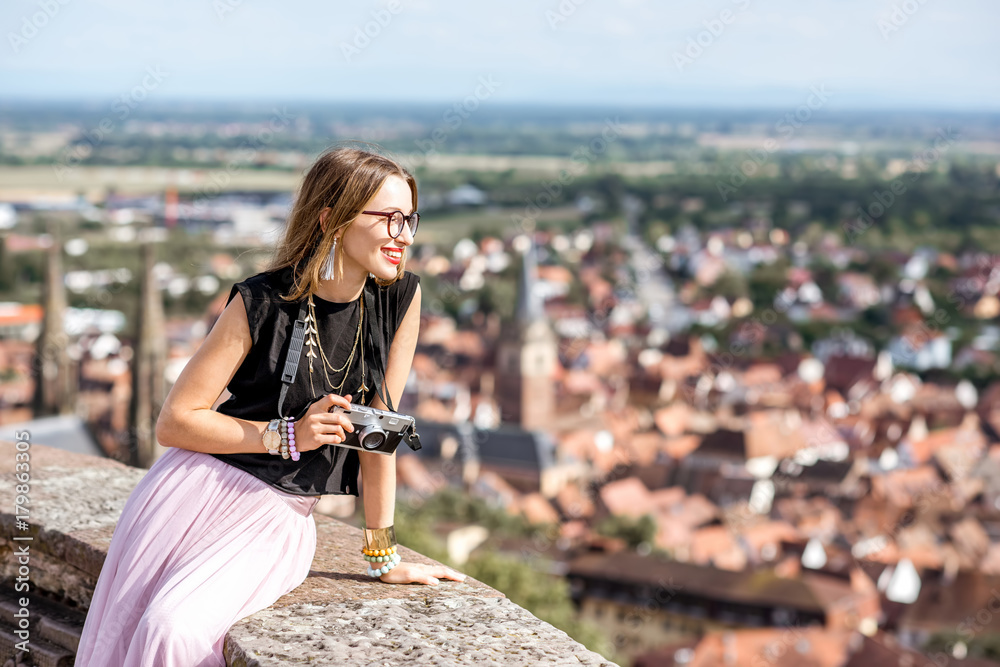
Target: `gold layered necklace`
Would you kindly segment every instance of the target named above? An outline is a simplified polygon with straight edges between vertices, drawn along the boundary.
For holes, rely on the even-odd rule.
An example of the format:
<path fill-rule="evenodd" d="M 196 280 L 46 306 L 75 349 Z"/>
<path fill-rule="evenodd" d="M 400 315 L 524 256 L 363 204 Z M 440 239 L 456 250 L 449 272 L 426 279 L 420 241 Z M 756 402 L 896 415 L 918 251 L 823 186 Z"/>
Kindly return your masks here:
<path fill-rule="evenodd" d="M 359 320 L 352 349 L 344 365 L 340 368 L 335 368 L 326 356 L 318 337 L 317 325 L 318 321 L 311 293 L 308 297 L 308 311 L 305 321 L 305 330 L 307 350 L 306 355 L 309 361 L 309 375 L 311 391 L 315 397 L 315 391 L 313 383 L 313 359 L 321 358 L 323 362 L 322 368 L 326 381 L 326 386 L 332 387 L 334 392 L 343 395 L 342 391 L 348 377 L 350 366 L 357 352 L 362 333 L 364 314 L 364 295 L 360 296 L 359 307 Z M 352 400 L 362 401 L 367 388 L 365 381 L 364 344 L 361 344 L 361 385 L 352 396 Z M 330 374 L 343 373 L 340 384 L 335 386 L 330 378 Z"/>

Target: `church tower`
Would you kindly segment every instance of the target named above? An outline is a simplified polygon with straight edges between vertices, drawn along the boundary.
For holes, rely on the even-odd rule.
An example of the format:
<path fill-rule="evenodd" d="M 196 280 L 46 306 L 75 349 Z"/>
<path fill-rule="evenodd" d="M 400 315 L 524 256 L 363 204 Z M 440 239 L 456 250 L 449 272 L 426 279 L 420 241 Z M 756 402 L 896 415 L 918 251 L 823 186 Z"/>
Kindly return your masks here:
<path fill-rule="evenodd" d="M 543 429 L 553 421 L 555 410 L 555 391 L 553 374 L 557 363 L 557 340 L 546 318 L 542 302 L 535 288 L 537 269 L 533 239 L 523 257 L 516 309 L 513 321 L 502 327 L 496 365 L 495 391 L 501 414 L 501 422 L 517 424 L 526 430 Z"/>
<path fill-rule="evenodd" d="M 53 241 L 46 251 L 44 289 L 42 300 L 43 316 L 41 331 L 36 343 L 34 368 L 35 372 L 35 385 L 32 403 L 34 418 L 72 413 L 75 408 L 74 402 L 75 392 L 73 367 L 68 351 L 69 339 L 64 330 L 64 321 L 67 305 L 62 266 L 62 237 L 51 223 L 48 228 Z"/>
<path fill-rule="evenodd" d="M 153 270 L 155 260 L 153 244 L 148 242 L 141 245 L 142 274 L 135 345 L 132 364 L 132 393 L 129 408 L 128 455 L 132 465 L 148 468 L 166 450 L 155 441 L 155 424 L 166 394 L 164 377 L 167 353 L 162 297 L 156 283 Z"/>

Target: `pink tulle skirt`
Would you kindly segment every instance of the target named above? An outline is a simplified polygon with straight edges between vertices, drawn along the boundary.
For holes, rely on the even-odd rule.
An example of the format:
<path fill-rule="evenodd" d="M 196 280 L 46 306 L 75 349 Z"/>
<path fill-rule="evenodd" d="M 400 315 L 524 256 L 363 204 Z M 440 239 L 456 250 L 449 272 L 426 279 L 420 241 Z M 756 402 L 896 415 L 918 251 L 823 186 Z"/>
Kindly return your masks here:
<path fill-rule="evenodd" d="M 224 667 L 223 640 L 232 623 L 268 606 L 306 580 L 316 548 L 316 529 L 312 511 L 319 497 L 294 496 L 278 490 L 251 475 L 205 453 L 172 448 L 161 456 L 132 492 L 116 526 L 85 623 L 75 665 L 81 667 Z"/>

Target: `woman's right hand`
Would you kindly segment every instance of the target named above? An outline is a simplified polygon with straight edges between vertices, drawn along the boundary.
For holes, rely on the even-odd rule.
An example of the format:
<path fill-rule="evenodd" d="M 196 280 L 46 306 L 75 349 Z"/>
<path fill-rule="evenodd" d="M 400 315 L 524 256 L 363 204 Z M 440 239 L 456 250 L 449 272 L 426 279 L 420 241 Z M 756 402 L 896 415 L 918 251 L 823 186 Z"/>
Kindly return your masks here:
<path fill-rule="evenodd" d="M 296 449 L 301 452 L 311 451 L 327 444 L 338 444 L 346 440 L 346 432 L 354 432 L 354 427 L 347 415 L 341 412 L 335 413 L 328 412 L 337 405 L 349 411 L 352 395 L 327 394 L 313 402 L 302 417 L 294 422 L 295 440 Z"/>

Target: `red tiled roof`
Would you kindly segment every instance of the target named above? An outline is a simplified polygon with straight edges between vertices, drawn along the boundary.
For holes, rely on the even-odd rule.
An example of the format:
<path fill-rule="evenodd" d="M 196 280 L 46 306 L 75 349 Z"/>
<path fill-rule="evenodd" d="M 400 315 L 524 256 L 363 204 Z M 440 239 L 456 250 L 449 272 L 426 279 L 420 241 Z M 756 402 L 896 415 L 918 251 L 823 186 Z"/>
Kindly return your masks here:
<path fill-rule="evenodd" d="M 776 364 L 770 363 L 754 363 L 743 372 L 741 380 L 743 386 L 749 387 L 780 382 L 783 376 L 781 367 Z"/>
<path fill-rule="evenodd" d="M 574 518 L 589 518 L 594 515 L 595 509 L 593 501 L 581 490 L 579 484 L 571 483 L 563 486 L 556 496 L 556 501 L 561 510 L 567 517 Z"/>
<path fill-rule="evenodd" d="M 657 489 L 651 492 L 654 505 L 658 511 L 668 510 L 677 504 L 683 502 L 687 495 L 684 489 L 679 486 L 675 486 L 667 488 Z"/>
<path fill-rule="evenodd" d="M 635 433 L 623 439 L 622 446 L 629 454 L 632 461 L 641 466 L 648 466 L 654 462 L 665 441 L 662 435 L 658 432 Z"/>
<path fill-rule="evenodd" d="M 738 544 L 731 530 L 725 526 L 708 526 L 694 531 L 691 537 L 689 560 L 693 563 L 704 566 L 713 565 L 718 568 L 733 571 L 741 571 L 746 565 L 746 555 Z"/>
<path fill-rule="evenodd" d="M 707 634 L 696 647 L 693 658 L 686 667 L 711 667 L 765 665 L 769 667 L 842 667 L 850 656 L 848 648 L 851 633 L 830 631 L 820 628 L 790 628 L 783 628 L 714 632 Z"/>
<path fill-rule="evenodd" d="M 718 507 L 701 494 L 693 494 L 669 505 L 661 505 L 658 509 L 658 515 L 662 521 L 675 521 L 680 522 L 692 528 L 706 524 L 719 517 L 720 512 Z"/>
<path fill-rule="evenodd" d="M 672 404 L 657 410 L 654 415 L 654 420 L 658 429 L 666 436 L 678 436 L 685 432 L 688 425 L 688 420 L 692 410 L 690 406 L 680 402 L 676 402 Z"/>
<path fill-rule="evenodd" d="M 749 413 L 748 418 L 749 424 L 745 434 L 746 458 L 752 458 L 769 455 L 778 457 L 791 455 L 806 446 L 800 428 L 802 422 L 796 423 L 789 419 L 786 412 L 779 410 L 768 410 Z"/>
<path fill-rule="evenodd" d="M 636 518 L 655 512 L 652 494 L 638 478 L 631 477 L 607 483 L 599 491 L 599 496 L 604 505 L 612 515 L 625 516 Z"/>
<path fill-rule="evenodd" d="M 698 448 L 702 441 L 702 436 L 692 434 L 666 440 L 662 445 L 662 451 L 675 459 L 682 459 Z"/>
<path fill-rule="evenodd" d="M 539 265 L 537 268 L 537 275 L 539 279 L 543 280 L 568 284 L 574 282 L 575 278 L 568 268 L 557 265 Z"/>
<path fill-rule="evenodd" d="M 762 547 L 769 544 L 777 546 L 781 541 L 794 542 L 803 539 L 800 533 L 792 524 L 782 521 L 767 520 L 747 526 L 741 530 L 741 536 L 758 555 Z"/>
<path fill-rule="evenodd" d="M 929 499 L 932 495 L 946 493 L 945 486 L 937 472 L 932 466 L 926 465 L 914 469 L 896 470 L 881 476 L 872 477 L 872 494 L 875 499 L 884 499 L 897 508 L 911 508 L 919 501 L 923 499 Z"/>
<path fill-rule="evenodd" d="M 416 416 L 429 421 L 434 421 L 446 423 L 450 423 L 453 419 L 453 410 L 444 405 L 441 401 L 434 399 L 427 399 L 420 402 L 415 410 Z"/>
<path fill-rule="evenodd" d="M 44 314 L 43 306 L 36 304 L 18 304 L 0 304 L 0 326 L 12 326 L 36 323 L 41 322 Z"/>
<path fill-rule="evenodd" d="M 979 451 L 984 451 L 987 443 L 984 434 L 977 428 L 975 429 L 956 427 L 931 431 L 924 440 L 914 441 L 907 441 L 907 450 L 914 462 L 921 464 L 926 463 L 942 449 L 951 446 L 958 446 L 962 448 L 974 448 Z"/>
<path fill-rule="evenodd" d="M 602 389 L 602 383 L 596 374 L 590 371 L 582 369 L 571 369 L 566 372 L 561 379 L 565 391 L 571 394 L 580 394 L 588 396 Z"/>
<path fill-rule="evenodd" d="M 524 495 L 516 504 L 517 512 L 524 516 L 527 521 L 531 524 L 558 524 L 560 520 L 559 515 L 549 502 L 538 492 Z"/>
<path fill-rule="evenodd" d="M 445 485 L 445 481 L 430 474 L 426 468 L 417 456 L 404 454 L 396 457 L 396 470 L 397 478 L 401 484 L 413 490 L 423 496 L 430 496 Z"/>
<path fill-rule="evenodd" d="M 512 486 L 495 472 L 487 470 L 480 470 L 476 483 L 476 485 L 484 487 L 499 496 L 506 507 L 514 506 L 519 501 L 521 494 Z"/>

